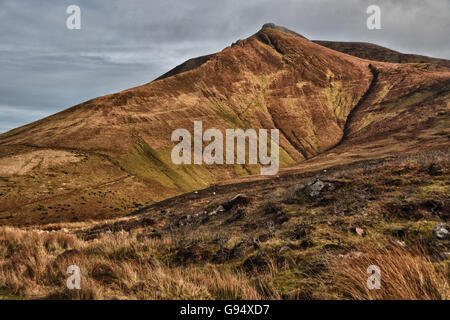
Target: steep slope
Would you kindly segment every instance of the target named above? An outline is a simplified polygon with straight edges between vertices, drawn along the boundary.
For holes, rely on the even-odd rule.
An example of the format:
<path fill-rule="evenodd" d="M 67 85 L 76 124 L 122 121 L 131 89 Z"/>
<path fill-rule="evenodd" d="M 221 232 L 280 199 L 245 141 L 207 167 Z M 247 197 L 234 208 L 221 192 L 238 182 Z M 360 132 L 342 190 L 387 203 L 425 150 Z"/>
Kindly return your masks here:
<path fill-rule="evenodd" d="M 433 64 L 446 67 L 450 67 L 450 61 L 448 60 L 435 58 L 413 54 L 406 54 L 395 51 L 385 47 L 370 43 L 358 42 L 348 42 L 330 41 L 314 40 L 313 42 L 331 49 L 364 59 L 384 62 L 401 63 L 424 63 Z"/>
<path fill-rule="evenodd" d="M 412 155 L 426 151 L 432 153 L 450 149 L 450 69 L 435 65 L 431 68 L 423 68 L 423 64 L 396 64 L 376 62 L 372 61 L 370 67 L 374 75 L 367 91 L 350 113 L 344 128 L 344 135 L 339 143 L 322 153 L 297 165 L 281 170 L 280 175 L 307 172 L 324 169 L 333 166 L 340 166 L 361 161 L 399 157 L 408 154 Z M 260 177 L 253 176 L 240 178 L 239 182 L 262 179 Z M 234 184 L 237 180 L 229 180 L 225 184 Z"/>

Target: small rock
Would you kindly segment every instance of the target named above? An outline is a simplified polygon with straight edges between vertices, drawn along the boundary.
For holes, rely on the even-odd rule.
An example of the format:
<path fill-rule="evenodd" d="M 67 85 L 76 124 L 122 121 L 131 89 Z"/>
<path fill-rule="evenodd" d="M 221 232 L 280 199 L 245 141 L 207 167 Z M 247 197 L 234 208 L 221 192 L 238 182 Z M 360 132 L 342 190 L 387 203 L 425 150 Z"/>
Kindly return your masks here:
<path fill-rule="evenodd" d="M 365 235 L 365 231 L 361 228 L 357 227 L 355 229 L 355 233 L 360 236 L 364 236 Z"/>
<path fill-rule="evenodd" d="M 112 231 L 110 230 L 108 230 L 104 233 L 107 235 L 111 235 L 112 233 Z"/>
<path fill-rule="evenodd" d="M 444 240 L 448 238 L 449 238 L 449 227 L 447 224 L 443 223 L 438 223 L 433 229 L 433 233 L 436 238 L 440 240 Z"/>
<path fill-rule="evenodd" d="M 320 195 L 320 190 L 321 192 L 325 185 L 321 180 L 317 180 L 317 181 L 307 186 L 306 190 L 309 196 L 312 197 L 316 197 Z"/>
<path fill-rule="evenodd" d="M 325 190 L 331 191 L 334 190 L 334 185 L 328 182 L 324 182 L 320 180 L 316 180 L 316 181 L 306 186 L 305 191 L 308 196 L 312 198 L 316 198 L 316 197 L 320 196 L 321 192 Z"/>
<path fill-rule="evenodd" d="M 216 209 L 212 211 L 208 214 L 207 210 L 206 212 L 205 210 L 204 213 L 206 215 L 212 216 L 225 211 L 225 210 L 222 205 L 219 205 Z"/>
<path fill-rule="evenodd" d="M 66 228 L 62 228 L 61 231 L 67 233 L 69 233 L 69 230 Z"/>

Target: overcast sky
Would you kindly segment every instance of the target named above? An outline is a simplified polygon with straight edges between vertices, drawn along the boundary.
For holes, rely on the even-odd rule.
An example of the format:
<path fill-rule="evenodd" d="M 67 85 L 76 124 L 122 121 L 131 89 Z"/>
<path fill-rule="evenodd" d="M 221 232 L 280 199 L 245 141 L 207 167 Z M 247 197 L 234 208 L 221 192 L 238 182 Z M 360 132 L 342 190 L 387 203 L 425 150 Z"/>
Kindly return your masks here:
<path fill-rule="evenodd" d="M 160 75 L 189 58 L 219 51 L 238 39 L 245 38 L 258 31 L 265 22 L 273 22 L 293 30 L 311 39 L 372 42 L 406 53 L 414 53 L 450 59 L 450 0 L 421 1 L 417 0 L 392 1 L 360 0 L 161 0 L 0 0 L 0 132 L 4 132 L 98 96 L 115 92 L 149 82 Z M 368 30 L 366 26 L 366 7 L 375 3 L 381 7 L 381 30 Z M 66 26 L 66 8 L 74 3 L 81 8 L 81 30 L 69 30 Z"/>

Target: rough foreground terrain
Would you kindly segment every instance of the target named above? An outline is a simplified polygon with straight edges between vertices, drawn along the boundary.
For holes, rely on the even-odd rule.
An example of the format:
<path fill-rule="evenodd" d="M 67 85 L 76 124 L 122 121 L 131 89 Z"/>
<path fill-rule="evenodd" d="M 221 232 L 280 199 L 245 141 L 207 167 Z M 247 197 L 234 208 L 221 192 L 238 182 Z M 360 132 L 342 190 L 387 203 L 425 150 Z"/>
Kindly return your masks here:
<path fill-rule="evenodd" d="M 300 174 L 292 174 L 266 181 L 254 181 L 215 187 L 162 202 L 124 218 L 98 222 L 61 223 L 29 228 L 1 227 L 0 232 L 0 280 L 3 298 L 164 299 L 449 299 L 449 293 L 449 178 L 447 150 L 367 161 Z M 82 274 L 82 290 L 69 291 L 65 286 L 67 266 L 74 264 L 80 266 Z M 366 269 L 370 265 L 380 266 L 382 277 L 382 290 L 368 290 Z"/>

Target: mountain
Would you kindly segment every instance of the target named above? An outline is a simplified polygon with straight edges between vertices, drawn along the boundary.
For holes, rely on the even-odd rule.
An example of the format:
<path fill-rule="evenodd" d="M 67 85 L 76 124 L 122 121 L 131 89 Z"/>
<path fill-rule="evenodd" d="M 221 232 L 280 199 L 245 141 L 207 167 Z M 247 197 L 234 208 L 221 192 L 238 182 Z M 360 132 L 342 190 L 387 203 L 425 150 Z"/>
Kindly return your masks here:
<path fill-rule="evenodd" d="M 448 60 L 435 58 L 413 54 L 406 54 L 395 51 L 385 47 L 370 43 L 358 42 L 342 42 L 328 41 L 314 40 L 313 42 L 331 49 L 351 55 L 364 59 L 386 62 L 399 63 L 422 63 L 435 64 L 446 67 L 450 67 L 450 61 Z"/>
<path fill-rule="evenodd" d="M 398 54 L 383 54 L 388 49 L 368 44 L 353 44 L 310 41 L 297 33 L 273 24 L 267 24 L 255 34 L 244 40 L 240 40 L 218 53 L 189 60 L 148 84 L 90 100 L 51 116 L 0 135 L 0 223 L 27 224 L 110 218 L 129 213 L 156 201 L 216 184 L 246 180 L 246 176 L 258 173 L 260 169 L 254 165 L 205 166 L 201 165 L 173 165 L 170 156 L 172 147 L 171 134 L 175 129 L 184 128 L 192 131 L 194 120 L 202 120 L 204 128 L 259 128 L 280 130 L 280 163 L 284 170 L 280 173 L 385 156 L 390 154 L 449 145 L 450 70 L 445 60 Z"/>

